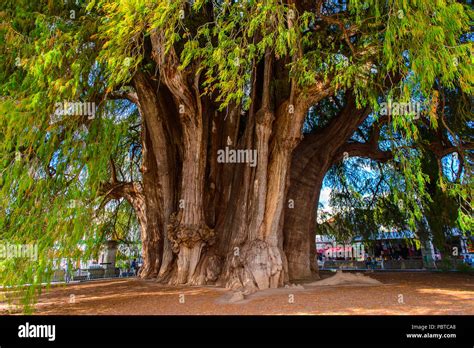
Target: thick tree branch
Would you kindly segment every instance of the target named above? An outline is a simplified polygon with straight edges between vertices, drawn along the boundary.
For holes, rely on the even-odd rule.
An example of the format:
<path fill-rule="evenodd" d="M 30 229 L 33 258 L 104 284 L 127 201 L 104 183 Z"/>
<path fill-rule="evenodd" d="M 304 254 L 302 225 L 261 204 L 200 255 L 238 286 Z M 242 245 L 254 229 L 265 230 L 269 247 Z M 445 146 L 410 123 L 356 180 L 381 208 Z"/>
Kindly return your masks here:
<path fill-rule="evenodd" d="M 107 95 L 107 99 L 112 100 L 120 100 L 124 99 L 128 100 L 133 103 L 138 105 L 139 102 L 138 99 L 136 92 L 128 91 L 113 91 Z"/>
<path fill-rule="evenodd" d="M 106 203 L 112 199 L 119 200 L 117 199 L 125 198 L 135 209 L 140 206 L 144 203 L 144 196 L 142 191 L 141 184 L 136 182 L 122 182 L 118 181 L 114 183 L 106 182 L 108 183 L 103 183 L 100 192 L 104 199 L 100 205 L 98 210 L 100 210 L 104 207 Z"/>
<path fill-rule="evenodd" d="M 393 158 L 393 153 L 390 151 L 384 151 L 379 148 L 377 143 L 370 142 L 368 143 L 360 143 L 354 142 L 352 143 L 348 143 L 341 147 L 338 151 L 334 159 L 335 163 L 339 161 L 344 158 L 346 154 L 351 157 L 362 157 L 369 158 L 381 162 L 385 162 Z"/>

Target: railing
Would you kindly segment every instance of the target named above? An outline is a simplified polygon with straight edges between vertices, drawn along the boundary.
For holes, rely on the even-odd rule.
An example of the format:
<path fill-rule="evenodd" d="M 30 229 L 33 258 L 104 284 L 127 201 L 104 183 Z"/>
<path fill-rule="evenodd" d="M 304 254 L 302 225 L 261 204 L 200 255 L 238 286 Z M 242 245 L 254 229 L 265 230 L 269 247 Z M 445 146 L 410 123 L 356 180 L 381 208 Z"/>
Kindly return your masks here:
<path fill-rule="evenodd" d="M 96 279 L 125 277 L 134 276 L 135 274 L 126 270 L 122 270 L 118 268 L 101 268 L 97 268 L 77 269 L 72 271 L 69 280 L 76 281 L 82 281 Z M 61 282 L 66 281 L 66 271 L 62 269 L 54 270 L 52 282 Z"/>
<path fill-rule="evenodd" d="M 329 260 L 324 262 L 322 269 L 423 269 L 423 261 L 420 259 L 408 259 L 406 260 L 392 260 L 382 261 L 376 260 L 368 267 L 366 261 L 338 260 Z"/>

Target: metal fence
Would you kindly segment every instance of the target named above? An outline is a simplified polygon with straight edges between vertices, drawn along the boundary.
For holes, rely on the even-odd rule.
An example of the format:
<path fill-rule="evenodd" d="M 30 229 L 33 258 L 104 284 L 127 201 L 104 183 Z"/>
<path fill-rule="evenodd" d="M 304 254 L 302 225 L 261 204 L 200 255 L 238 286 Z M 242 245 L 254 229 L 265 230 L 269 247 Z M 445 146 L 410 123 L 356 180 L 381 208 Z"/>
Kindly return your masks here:
<path fill-rule="evenodd" d="M 81 269 L 73 270 L 68 279 L 67 279 L 65 270 L 61 269 L 54 271 L 52 280 L 53 282 L 76 281 L 81 281 L 97 279 L 113 278 L 126 277 L 130 277 L 135 276 L 135 273 L 125 269 L 115 268 L 89 268 L 85 269 Z"/>

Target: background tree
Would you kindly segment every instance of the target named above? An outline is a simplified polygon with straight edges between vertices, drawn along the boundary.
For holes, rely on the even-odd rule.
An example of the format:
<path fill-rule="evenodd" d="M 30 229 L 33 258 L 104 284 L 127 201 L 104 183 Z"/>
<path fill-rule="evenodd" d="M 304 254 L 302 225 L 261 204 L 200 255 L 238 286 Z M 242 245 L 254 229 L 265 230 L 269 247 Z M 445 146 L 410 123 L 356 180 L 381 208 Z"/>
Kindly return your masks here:
<path fill-rule="evenodd" d="M 386 147 L 385 156 L 386 162 L 371 158 L 370 153 L 356 152 L 356 156 L 367 156 L 368 160 L 357 157 L 352 160 L 347 152 L 347 158 L 333 166 L 325 177 L 325 186 L 331 188 L 331 204 L 336 222 L 332 223 L 324 222 L 317 229 L 322 233 L 334 234 L 341 239 L 350 239 L 358 234 L 368 239 L 374 238 L 381 227 L 396 228 L 400 230 L 412 229 L 421 241 L 432 240 L 434 245 L 447 257 L 453 252 L 447 242 L 454 229 L 470 234 L 472 218 L 471 198 L 472 194 L 472 128 L 470 124 L 472 101 L 457 88 L 448 92 L 451 96 L 449 102 L 438 106 L 436 110 L 437 119 L 443 119 L 443 125 L 434 129 L 430 127 L 425 116 L 419 118 L 417 124 L 420 136 L 414 140 L 398 135 L 394 139 L 386 129 L 379 140 L 379 147 Z M 407 151 L 413 161 L 419 161 L 420 165 L 418 175 L 400 170 L 400 161 L 391 156 L 401 150 Z M 403 194 L 407 189 L 407 181 L 416 181 L 418 177 L 424 178 L 424 186 L 425 193 L 417 193 L 412 201 L 410 195 Z M 364 147 L 358 142 L 366 137 L 369 121 L 353 135 L 353 146 Z M 388 141 L 392 139 L 397 141 L 390 150 Z M 414 217 L 418 211 L 421 213 L 421 218 Z M 418 209 L 413 209 L 412 204 Z"/>

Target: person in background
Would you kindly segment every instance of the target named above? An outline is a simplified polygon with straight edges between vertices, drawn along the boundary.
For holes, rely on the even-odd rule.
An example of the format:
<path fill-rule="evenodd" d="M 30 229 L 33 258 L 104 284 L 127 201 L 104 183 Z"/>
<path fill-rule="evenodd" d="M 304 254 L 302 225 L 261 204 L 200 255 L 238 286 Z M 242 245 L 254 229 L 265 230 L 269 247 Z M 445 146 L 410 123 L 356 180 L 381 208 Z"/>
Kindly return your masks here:
<path fill-rule="evenodd" d="M 466 255 L 465 255 L 464 259 L 465 263 L 466 263 L 471 266 L 473 262 L 473 261 L 469 254 L 468 254 Z"/>
<path fill-rule="evenodd" d="M 134 274 L 135 276 L 137 275 L 138 267 L 137 260 L 135 259 L 134 258 L 131 264 L 131 270 Z"/>
<path fill-rule="evenodd" d="M 369 256 L 368 256 L 365 263 L 366 264 L 366 268 L 370 270 L 372 265 L 372 258 Z"/>

